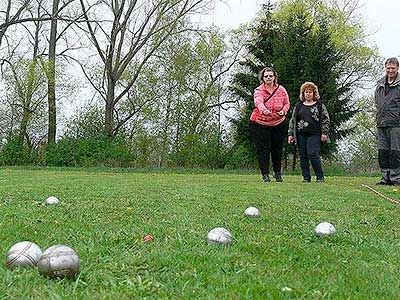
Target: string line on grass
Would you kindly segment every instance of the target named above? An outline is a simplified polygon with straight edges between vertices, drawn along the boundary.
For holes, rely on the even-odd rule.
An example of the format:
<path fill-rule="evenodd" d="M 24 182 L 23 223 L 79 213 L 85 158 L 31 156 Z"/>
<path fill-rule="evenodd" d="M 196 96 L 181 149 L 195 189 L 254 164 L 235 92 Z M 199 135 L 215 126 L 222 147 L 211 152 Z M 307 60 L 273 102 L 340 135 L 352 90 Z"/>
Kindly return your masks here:
<path fill-rule="evenodd" d="M 361 185 L 366 188 L 383 198 L 393 203 L 398 204 L 400 205 L 400 202 L 386 196 L 372 188 L 367 185 L 363 184 Z"/>

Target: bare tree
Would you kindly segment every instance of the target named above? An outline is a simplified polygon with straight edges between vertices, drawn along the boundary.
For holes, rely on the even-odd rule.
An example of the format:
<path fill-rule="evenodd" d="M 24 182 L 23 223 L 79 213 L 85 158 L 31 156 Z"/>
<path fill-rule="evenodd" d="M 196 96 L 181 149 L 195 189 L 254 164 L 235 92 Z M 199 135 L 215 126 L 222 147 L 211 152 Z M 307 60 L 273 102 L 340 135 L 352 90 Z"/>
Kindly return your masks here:
<path fill-rule="evenodd" d="M 16 24 L 19 22 L 22 22 L 21 19 L 25 10 L 26 10 L 31 1 L 32 0 L 25 0 L 19 1 L 11 0 L 7 0 L 7 5 L 6 9 L 2 12 L 2 14 L 0 22 L 0 46 L 2 43 L 2 41 L 5 35 L 7 30 L 11 25 Z"/>
<path fill-rule="evenodd" d="M 31 58 L 25 58 L 21 56 L 19 58 L 3 59 L 8 65 L 5 69 L 4 77 L 8 85 L 8 89 L 6 93 L 6 100 L 12 115 L 11 119 L 15 120 L 18 127 L 18 131 L 14 133 L 20 146 L 27 145 L 28 149 L 32 149 L 35 145 L 35 141 L 40 142 L 43 137 L 38 132 L 30 136 L 29 128 L 34 115 L 42 115 L 44 111 L 44 101 L 46 94 L 43 88 L 46 81 L 43 70 L 40 63 L 40 32 L 43 24 L 37 17 L 40 12 L 40 6 L 38 6 L 35 12 L 30 12 L 32 19 L 37 19 L 33 23 L 33 28 L 26 27 L 30 44 Z"/>
<path fill-rule="evenodd" d="M 31 6 L 37 5 L 38 7 L 42 6 L 43 1 L 39 0 L 34 1 L 32 0 L 5 0 L 5 9 L 0 9 L 0 46 L 2 43 L 3 39 L 6 35 L 7 30 L 14 25 L 29 23 L 41 21 L 48 21 L 52 19 L 52 18 L 49 14 L 45 12 L 42 14 L 36 15 L 34 16 L 29 13 Z"/>
<path fill-rule="evenodd" d="M 95 7 L 88 9 L 90 1 L 80 0 L 86 22 L 88 35 L 95 48 L 101 61 L 103 74 L 101 82 L 97 82 L 86 72 L 86 66 L 82 64 L 82 69 L 89 81 L 105 102 L 105 131 L 108 136 L 114 136 L 122 126 L 131 119 L 135 111 L 121 119 L 115 124 L 115 116 L 118 110 L 117 104 L 126 97 L 130 89 L 134 86 L 143 67 L 149 59 L 166 39 L 177 31 L 178 24 L 186 15 L 199 9 L 204 8 L 209 4 L 211 0 L 156 0 L 152 1 L 140 0 L 126 0 L 118 1 L 114 0 L 102 1 L 103 7 L 97 8 L 101 13 L 102 21 L 95 19 Z M 129 80 L 123 87 L 120 83 L 127 70 L 129 66 L 131 71 Z"/>
<path fill-rule="evenodd" d="M 210 130 L 214 131 L 216 143 L 214 151 L 220 157 L 223 127 L 222 125 L 226 109 L 227 110 L 231 104 L 237 104 L 237 99 L 233 99 L 227 94 L 226 84 L 229 79 L 230 72 L 233 67 L 238 61 L 238 57 L 243 45 L 239 43 L 231 44 L 226 43 L 223 36 L 217 31 L 211 31 L 206 33 L 202 33 L 198 32 L 198 38 L 192 47 L 190 61 L 190 68 L 194 68 L 194 71 L 188 72 L 182 87 L 185 92 L 185 98 L 188 94 L 192 100 L 190 106 L 184 108 L 183 111 L 187 111 L 184 127 L 177 131 L 174 144 L 177 145 L 181 139 L 180 135 L 184 134 L 189 142 L 195 140 L 195 136 L 201 137 L 210 135 Z M 191 148 L 191 143 L 184 145 L 184 148 Z M 218 159 L 214 160 L 214 163 L 219 164 Z M 179 150 L 175 145 L 174 150 Z M 208 138 L 203 138 L 204 142 Z"/>
<path fill-rule="evenodd" d="M 42 122 L 43 130 L 39 130 L 42 135 L 41 139 L 47 136 L 49 144 L 55 141 L 56 125 L 56 95 L 55 91 L 56 83 L 56 46 L 64 36 L 67 30 L 79 17 L 69 13 L 62 15 L 61 13 L 67 6 L 76 0 L 34 0 L 25 8 L 23 17 L 19 19 L 20 23 L 16 22 L 13 32 L 19 33 L 7 37 L 8 59 L 2 58 L 8 65 L 7 70 L 8 74 L 7 83 L 14 92 L 15 96 L 13 102 L 9 105 L 17 105 L 22 110 L 12 110 L 22 115 L 20 132 L 24 139 L 20 139 L 30 145 L 29 137 L 27 131 L 29 123 L 38 121 L 43 122 L 43 113 L 47 113 L 48 119 L 47 135 L 42 132 L 47 129 Z M 72 47 L 64 40 L 62 46 L 62 53 L 68 51 Z M 61 32 L 57 32 L 57 24 L 60 19 L 64 21 L 60 31 Z M 47 97 L 48 111 L 43 105 L 43 97 Z M 47 85 L 47 93 L 42 85 Z M 61 83 L 62 87 L 66 87 L 66 83 Z M 38 111 L 40 107 L 40 118 L 38 118 Z M 39 120 L 32 120 L 35 116 Z M 25 69 L 30 70 L 25 73 Z M 40 93 L 40 99 L 37 97 Z M 61 76 L 59 72 L 57 76 Z M 29 59 L 27 55 L 31 56 Z"/>
<path fill-rule="evenodd" d="M 80 16 L 75 17 L 71 16 L 64 17 L 60 16 L 60 13 L 76 0 L 68 0 L 62 1 L 60 6 L 60 0 L 53 0 L 52 4 L 52 8 L 50 30 L 49 44 L 48 63 L 47 75 L 48 79 L 48 144 L 54 143 L 56 138 L 57 121 L 56 98 L 56 80 L 55 76 L 56 70 L 56 48 L 58 40 L 59 40 L 70 26 L 79 20 Z M 63 19 L 69 19 L 68 23 L 60 33 L 57 33 L 58 27 L 58 18 Z"/>
<path fill-rule="evenodd" d="M 56 53 L 57 31 L 57 16 L 59 5 L 60 0 L 53 0 L 52 11 L 52 17 L 50 31 L 49 47 L 48 62 L 48 70 L 47 74 L 48 80 L 48 144 L 54 143 L 56 136 L 56 105 L 55 82 L 55 65 Z"/>
<path fill-rule="evenodd" d="M 230 71 L 237 61 L 238 55 L 242 46 L 231 38 L 229 42 L 226 36 L 216 30 L 185 31 L 168 39 L 151 59 L 140 76 L 138 82 L 138 97 L 152 100 L 146 107 L 143 113 L 138 114 L 133 120 L 143 117 L 145 126 L 141 136 L 150 138 L 158 146 L 150 145 L 154 150 L 152 163 L 156 163 L 161 167 L 171 162 L 182 166 L 192 163 L 191 159 L 207 147 L 207 155 L 220 157 L 224 148 L 223 139 L 226 110 L 233 104 L 237 104 L 237 100 L 228 95 L 227 82 L 230 77 Z M 129 124 L 132 131 L 140 124 Z M 215 159 L 215 165 L 221 160 Z M 138 141 L 143 140 L 136 135 Z M 132 144 L 138 143 L 133 139 Z"/>
<path fill-rule="evenodd" d="M 56 47 L 57 43 L 71 25 L 79 20 L 79 16 L 62 15 L 61 12 L 67 8 L 72 3 L 78 1 L 74 0 L 7 0 L 5 9 L 0 12 L 0 46 L 7 31 L 13 25 L 22 25 L 29 28 L 34 23 L 37 29 L 38 23 L 42 23 L 46 21 L 50 21 L 50 31 L 48 41 L 48 63 L 46 67 L 46 74 L 48 81 L 47 85 L 48 91 L 48 143 L 54 142 L 56 135 L 56 80 L 55 75 L 56 71 Z M 59 20 L 66 21 L 66 26 L 62 29 L 60 33 L 57 32 Z M 31 9 L 37 9 L 37 14 L 31 14 Z M 51 7 L 50 11 L 46 8 L 50 5 Z M 11 47 L 8 44 L 9 53 Z M 10 53 L 8 56 L 12 56 Z"/>

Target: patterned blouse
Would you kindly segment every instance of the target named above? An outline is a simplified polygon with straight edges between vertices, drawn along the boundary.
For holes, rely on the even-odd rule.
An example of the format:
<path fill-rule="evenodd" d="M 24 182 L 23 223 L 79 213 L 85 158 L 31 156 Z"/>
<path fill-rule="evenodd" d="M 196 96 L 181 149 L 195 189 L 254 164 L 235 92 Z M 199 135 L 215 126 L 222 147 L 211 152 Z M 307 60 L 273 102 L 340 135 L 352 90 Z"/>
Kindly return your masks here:
<path fill-rule="evenodd" d="M 305 134 L 321 134 L 321 129 L 319 117 L 320 115 L 318 108 L 317 101 L 316 103 L 310 106 L 304 105 L 304 103 L 300 105 L 299 109 L 297 113 L 297 129 L 298 133 Z"/>

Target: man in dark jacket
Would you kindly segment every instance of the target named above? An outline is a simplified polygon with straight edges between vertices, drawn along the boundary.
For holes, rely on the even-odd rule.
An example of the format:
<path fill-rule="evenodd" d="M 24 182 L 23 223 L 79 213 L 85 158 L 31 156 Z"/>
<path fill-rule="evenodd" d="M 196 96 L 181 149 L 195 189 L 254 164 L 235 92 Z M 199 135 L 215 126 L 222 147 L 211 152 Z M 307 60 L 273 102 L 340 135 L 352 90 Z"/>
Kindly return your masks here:
<path fill-rule="evenodd" d="M 397 58 L 388 58 L 385 63 L 386 75 L 378 81 L 375 93 L 375 101 L 377 109 L 377 114 L 378 152 L 378 159 L 382 174 L 382 179 L 376 184 L 389 185 L 400 185 L 400 79 L 398 74 L 399 62 Z"/>

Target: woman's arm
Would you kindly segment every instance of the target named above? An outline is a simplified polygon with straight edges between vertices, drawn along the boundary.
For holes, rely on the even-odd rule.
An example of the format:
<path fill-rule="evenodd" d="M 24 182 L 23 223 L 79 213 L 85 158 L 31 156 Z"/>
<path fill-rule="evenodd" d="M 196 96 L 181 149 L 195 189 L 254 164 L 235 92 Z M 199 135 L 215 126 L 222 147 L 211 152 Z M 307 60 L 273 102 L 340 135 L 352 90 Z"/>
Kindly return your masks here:
<path fill-rule="evenodd" d="M 289 120 L 288 135 L 288 143 L 291 144 L 293 143 L 296 144 L 296 127 L 297 111 L 298 105 L 295 105 L 293 109 L 293 110 L 290 121 Z"/>
<path fill-rule="evenodd" d="M 259 87 L 255 89 L 254 94 L 254 102 L 255 106 L 260 112 L 260 113 L 264 114 L 264 111 L 267 111 L 267 109 L 264 104 L 264 100 L 265 96 L 263 92 L 260 87 Z"/>
<path fill-rule="evenodd" d="M 325 105 L 323 104 L 322 103 L 321 121 L 321 140 L 322 142 L 326 142 L 328 139 L 329 133 L 330 119 L 329 114 Z"/>
<path fill-rule="evenodd" d="M 285 88 L 281 86 L 281 87 L 283 90 L 285 97 L 284 95 L 283 107 L 281 111 L 280 115 L 287 115 L 288 112 L 290 108 L 290 103 L 289 96 Z"/>

